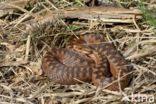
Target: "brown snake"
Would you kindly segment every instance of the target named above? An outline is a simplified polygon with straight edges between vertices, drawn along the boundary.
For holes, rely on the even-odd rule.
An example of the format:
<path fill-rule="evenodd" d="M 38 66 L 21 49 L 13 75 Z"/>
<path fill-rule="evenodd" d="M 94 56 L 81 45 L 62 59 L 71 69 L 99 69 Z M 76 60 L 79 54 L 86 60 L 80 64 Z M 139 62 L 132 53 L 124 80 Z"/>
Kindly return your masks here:
<path fill-rule="evenodd" d="M 73 39 L 66 48 L 54 48 L 50 51 L 47 52 L 44 56 L 42 60 L 42 69 L 45 74 L 46 75 L 53 81 L 57 83 L 64 84 L 69 84 L 67 85 L 73 84 L 80 83 L 80 81 L 88 82 L 92 81 L 94 85 L 99 86 L 103 86 L 110 90 L 119 90 L 119 88 L 123 89 L 128 86 L 129 83 L 132 78 L 131 74 L 127 74 L 131 71 L 131 67 L 125 59 L 120 52 L 117 51 L 112 43 L 107 42 L 103 42 L 104 40 L 102 36 L 103 35 L 88 34 L 86 35 L 80 36 L 79 39 Z"/>

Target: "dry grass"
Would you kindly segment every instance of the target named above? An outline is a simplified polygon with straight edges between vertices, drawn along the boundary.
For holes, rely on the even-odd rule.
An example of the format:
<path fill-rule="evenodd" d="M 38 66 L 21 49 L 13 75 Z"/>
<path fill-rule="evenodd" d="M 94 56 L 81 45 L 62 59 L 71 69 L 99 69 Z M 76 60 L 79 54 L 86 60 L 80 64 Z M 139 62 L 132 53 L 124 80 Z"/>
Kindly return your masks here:
<path fill-rule="evenodd" d="M 76 0 L 73 2 L 69 2 L 69 0 L 63 0 L 50 2 L 50 0 L 39 0 L 36 2 L 34 2 L 38 0 L 18 0 L 21 2 L 4 2 L 4 0 L 1 0 L 0 5 L 4 9 L 0 10 L 0 80 L 0 104 L 53 104 L 57 103 L 72 104 L 81 104 L 85 103 L 90 104 L 95 103 L 102 104 L 117 104 L 124 103 L 128 104 L 128 102 L 121 102 L 121 99 L 125 96 L 131 96 L 131 94 L 142 94 L 155 96 L 156 101 L 156 31 L 155 27 L 148 25 L 144 21 L 140 21 L 129 24 L 105 24 L 104 22 L 77 20 L 71 23 L 69 21 L 65 22 L 64 19 L 55 18 L 55 21 L 51 21 L 46 23 L 38 23 L 33 20 L 39 17 L 35 17 L 41 12 L 46 10 L 51 11 L 73 6 L 84 6 L 83 2 Z M 86 83 L 79 85 L 64 86 L 52 83 L 47 78 L 43 76 L 40 69 L 41 59 L 46 49 L 54 46 L 63 47 L 68 41 L 72 36 L 86 32 L 92 32 L 101 33 L 105 36 L 107 40 L 112 41 L 117 47 L 125 56 L 131 62 L 135 69 L 134 71 L 134 78 L 130 86 L 123 91 L 117 92 L 111 91 L 104 89 L 96 89 L 93 85 Z M 136 7 L 133 2 L 121 2 L 126 6 L 131 6 Z M 145 1 L 144 3 L 150 8 L 151 3 L 153 7 L 156 6 L 154 3 Z"/>

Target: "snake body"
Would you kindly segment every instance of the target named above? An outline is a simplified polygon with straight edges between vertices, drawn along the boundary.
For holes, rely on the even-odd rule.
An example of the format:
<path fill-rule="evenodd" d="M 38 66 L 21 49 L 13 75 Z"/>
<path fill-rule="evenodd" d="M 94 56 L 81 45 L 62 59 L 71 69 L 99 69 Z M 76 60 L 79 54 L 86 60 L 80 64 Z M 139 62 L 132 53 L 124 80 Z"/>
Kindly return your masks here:
<path fill-rule="evenodd" d="M 80 83 L 80 81 L 88 82 L 92 81 L 94 85 L 99 86 L 106 86 L 107 89 L 114 90 L 119 90 L 119 88 L 123 89 L 128 86 L 129 83 L 132 77 L 129 73 L 131 71 L 131 67 L 129 65 L 127 61 L 120 52 L 116 50 L 115 46 L 111 43 L 107 42 L 103 42 L 104 40 L 102 36 L 103 35 L 88 34 L 86 35 L 80 36 L 79 39 L 75 39 L 71 40 L 71 41 L 66 48 L 54 48 L 50 51 L 49 51 L 43 56 L 42 63 L 42 69 L 45 74 L 53 81 L 57 83 L 64 84 L 69 84 L 67 85 L 73 84 Z"/>

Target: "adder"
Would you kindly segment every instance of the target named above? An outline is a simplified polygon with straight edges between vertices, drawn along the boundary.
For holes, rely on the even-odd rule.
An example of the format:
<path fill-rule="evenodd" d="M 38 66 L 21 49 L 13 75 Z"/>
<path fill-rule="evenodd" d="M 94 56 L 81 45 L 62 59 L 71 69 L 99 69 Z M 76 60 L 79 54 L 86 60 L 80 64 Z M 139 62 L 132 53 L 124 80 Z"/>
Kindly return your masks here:
<path fill-rule="evenodd" d="M 53 48 L 44 55 L 42 61 L 42 69 L 46 76 L 53 81 L 57 83 L 68 85 L 84 82 L 93 82 L 93 85 L 107 88 L 107 89 L 116 91 L 120 89 L 123 89 L 128 86 L 131 79 L 132 79 L 132 75 L 128 73 L 132 72 L 132 68 L 130 65 L 121 53 L 117 50 L 113 44 L 109 42 L 105 42 L 103 37 L 102 35 L 94 34 L 87 34 L 82 36 L 81 35 L 78 39 L 76 38 L 72 39 L 68 45 L 64 48 Z"/>

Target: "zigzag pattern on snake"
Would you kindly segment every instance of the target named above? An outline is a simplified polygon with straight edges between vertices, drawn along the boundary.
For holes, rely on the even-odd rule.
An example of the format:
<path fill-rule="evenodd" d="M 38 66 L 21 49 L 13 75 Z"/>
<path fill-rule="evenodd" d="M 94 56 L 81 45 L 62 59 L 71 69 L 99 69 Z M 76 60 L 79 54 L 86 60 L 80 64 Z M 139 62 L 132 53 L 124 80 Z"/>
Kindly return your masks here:
<path fill-rule="evenodd" d="M 114 45 L 113 44 L 108 42 L 104 42 L 104 38 L 100 35 L 96 34 L 87 34 L 82 36 L 81 35 L 78 39 L 74 38 L 66 47 L 67 48 L 54 48 L 47 52 L 44 56 L 42 60 L 42 69 L 45 74 L 46 75 L 53 81 L 57 83 L 64 84 L 69 84 L 67 85 L 73 84 L 80 83 L 80 81 L 89 82 L 93 82 L 94 85 L 99 86 L 106 86 L 107 89 L 114 90 L 119 90 L 119 85 L 118 81 L 114 82 L 115 80 L 119 80 L 121 89 L 123 89 L 128 86 L 129 83 L 132 77 L 131 75 L 127 75 L 131 70 L 131 68 L 128 63 L 120 52 L 116 50 Z M 106 85 L 111 84 L 108 86 Z"/>

